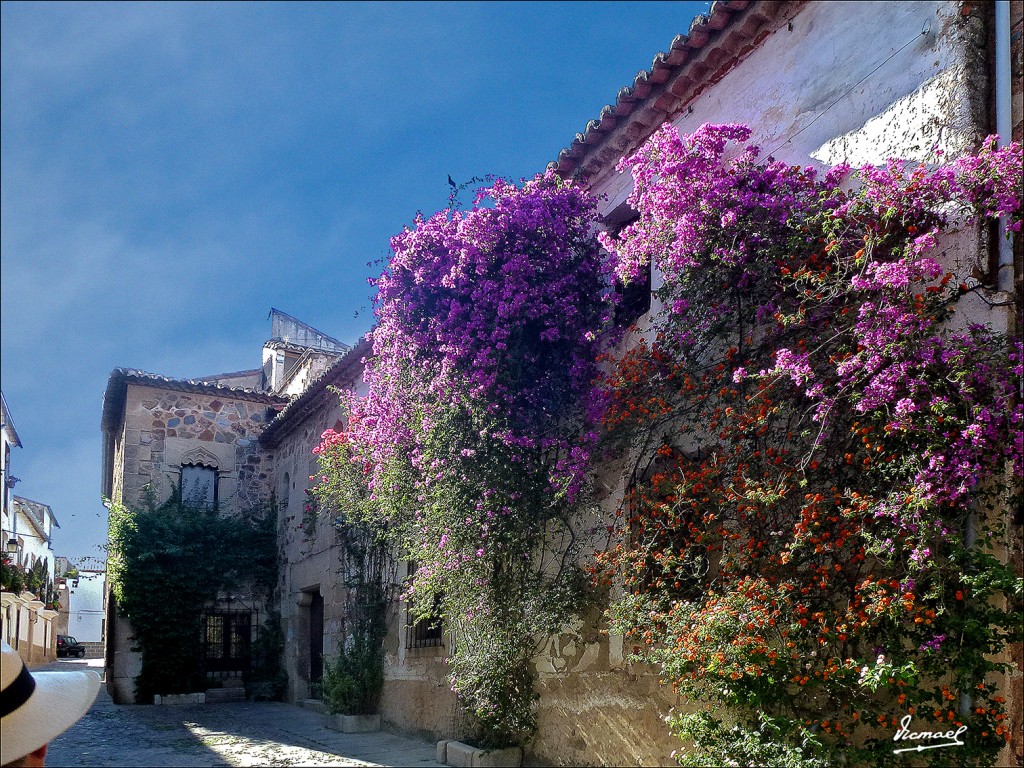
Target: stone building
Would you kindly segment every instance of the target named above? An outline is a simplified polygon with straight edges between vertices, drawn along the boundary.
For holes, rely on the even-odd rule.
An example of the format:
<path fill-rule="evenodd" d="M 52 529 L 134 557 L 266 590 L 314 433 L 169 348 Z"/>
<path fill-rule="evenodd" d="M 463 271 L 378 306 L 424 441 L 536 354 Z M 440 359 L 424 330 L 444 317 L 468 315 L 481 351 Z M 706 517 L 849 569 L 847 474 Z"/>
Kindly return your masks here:
<path fill-rule="evenodd" d="M 747 123 L 764 154 L 798 165 L 875 164 L 890 156 L 926 163 L 939 148 L 947 159 L 975 150 L 991 132 L 1020 142 L 1024 136 L 1024 4 L 929 1 L 880 3 L 822 2 L 757 2 L 716 2 L 707 17 L 700 17 L 643 71 L 551 163 L 561 175 L 583 178 L 602 200 L 601 212 L 613 226 L 630 220 L 632 214 L 625 202 L 633 186 L 629 175 L 616 173 L 615 166 L 666 121 L 688 134 L 704 123 Z M 531 747 L 540 759 L 560 764 L 632 762 L 640 754 L 651 763 L 679 746 L 666 741 L 658 719 L 673 703 L 647 683 L 650 678 L 622 663 L 622 644 L 612 637 L 584 644 L 583 660 L 553 671 L 541 663 L 539 734 Z M 974 228 L 959 233 L 949 245 L 944 266 L 966 281 L 973 272 L 989 290 L 985 299 L 968 293 L 958 307 L 959 322 L 979 322 L 1011 334 L 1023 320 L 1013 315 L 1008 298 L 1021 295 L 1024 276 L 1022 237 L 1011 246 L 1005 239 Z M 1018 669 L 1006 680 L 1013 737 L 999 764 L 1024 764 L 1023 648 L 1019 643 L 1010 650 Z M 1022 527 L 1012 527 L 1007 553 L 1022 571 Z"/>
<path fill-rule="evenodd" d="M 259 438 L 289 400 L 351 348 L 280 310 L 271 309 L 271 337 L 263 344 L 262 367 L 187 380 L 175 379 L 129 369 L 115 369 L 109 377 L 103 403 L 103 498 L 137 508 L 150 498 L 159 504 L 177 490 L 184 499 L 218 508 L 224 515 L 240 515 L 275 502 L 280 486 L 273 472 L 274 455 L 262 449 Z M 142 659 L 131 649 L 131 626 L 118 614 L 113 600 L 107 599 L 106 612 L 108 687 L 117 702 L 134 701 L 134 682 Z M 244 642 L 228 643 L 225 647 L 250 649 L 268 608 L 252 595 L 231 595 L 207 616 L 210 636 L 245 635 Z M 227 663 L 218 658 L 218 673 L 241 675 L 250 663 L 247 649 Z"/>
<path fill-rule="evenodd" d="M 146 503 L 147 494 L 160 503 L 176 490 L 195 503 L 215 505 L 226 514 L 240 515 L 270 501 L 269 469 L 256 441 L 268 421 L 286 401 L 277 394 L 202 380 L 173 379 L 119 368 L 111 373 L 105 393 L 102 422 L 104 444 L 103 497 L 132 507 Z M 108 595 L 106 623 L 107 686 L 116 702 L 134 702 L 134 680 L 140 669 L 141 657 L 132 649 L 131 626 L 117 612 L 115 602 Z M 246 636 L 239 647 L 247 648 L 259 622 L 238 613 L 238 605 L 249 605 L 255 614 L 262 607 L 243 600 L 216 613 L 219 621 L 232 620 Z M 238 658 L 239 674 L 247 660 Z"/>
<path fill-rule="evenodd" d="M 1012 128 L 998 128 L 1005 135 L 1021 136 L 1020 8 L 1013 9 L 1013 20 L 997 16 L 991 5 L 955 2 L 874 3 L 734 2 L 717 2 L 706 17 L 700 17 L 623 90 L 552 163 L 561 175 L 582 178 L 602 200 L 601 212 L 612 227 L 628 221 L 633 216 L 626 203 L 632 179 L 615 171 L 615 165 L 667 120 L 686 133 L 706 122 L 747 123 L 764 151 L 793 164 L 875 163 L 890 155 L 925 162 L 936 148 L 953 157 L 976 148 L 981 138 L 996 130 L 994 115 L 1012 113 Z M 556 764 L 660 764 L 679 743 L 667 735 L 662 719 L 676 702 L 648 669 L 628 664 L 622 638 L 601 633 L 594 617 L 580 617 L 564 634 L 551 638 L 538 660 L 539 730 L 529 747 L 533 760 Z M 288 638 L 289 697 L 303 699 L 318 671 L 317 650 L 330 655 L 340 617 L 329 610 L 340 588 L 331 569 L 338 561 L 328 532 L 300 530 L 300 513 L 290 510 L 302 501 L 307 472 L 303 468 L 321 430 L 340 418 L 335 401 L 321 393 L 324 385 L 355 386 L 354 360 L 312 387 L 272 422 L 261 441 L 275 452 L 275 483 L 287 490 L 290 528 L 283 534 L 287 574 L 282 594 Z M 461 735 L 461 720 L 445 680 L 443 643 L 419 648 L 399 610 L 388 639 L 382 716 L 393 727 L 449 738 Z M 1011 291 L 1021 275 L 1019 240 L 1015 256 L 991 244 L 984 232 L 970 230 L 957 236 L 949 266 L 977 266 L 995 293 Z M 1015 321 L 1007 309 L 994 308 L 980 300 L 965 299 L 962 314 L 1008 332 Z M 1015 71 L 1011 79 L 1008 59 L 991 48 L 1008 40 L 1012 23 Z M 609 513 L 622 493 L 622 478 L 603 478 L 614 490 L 607 500 Z M 1021 706 L 1014 707 L 1018 734 Z"/>
<path fill-rule="evenodd" d="M 279 543 L 283 557 L 280 576 L 280 608 L 285 636 L 284 665 L 289 677 L 288 698 L 293 701 L 310 698 L 312 686 L 322 678 L 324 658 L 336 654 L 343 619 L 341 608 L 344 587 L 339 569 L 340 557 L 339 544 L 332 524 L 315 519 L 306 493 L 317 470 L 316 458 L 312 452 L 326 429 L 342 427 L 343 419 L 338 396 L 332 388 L 359 389 L 362 385 L 362 359 L 369 351 L 369 342 L 361 341 L 327 368 L 281 411 L 260 437 L 261 446 L 272 458 L 274 485 L 279 517 Z"/>
<path fill-rule="evenodd" d="M 869 163 L 890 156 L 926 161 L 936 148 L 953 157 L 976 148 L 982 136 L 995 132 L 1022 138 L 1021 4 L 930 0 L 871 4 L 760 0 L 717 1 L 606 106 L 551 164 L 561 175 L 582 178 L 602 201 L 600 211 L 612 227 L 629 221 L 630 177 L 616 173 L 615 165 L 667 121 L 687 133 L 708 122 L 747 123 L 765 152 L 793 164 Z M 312 696 L 325 658 L 336 652 L 343 623 L 338 543 L 331 526 L 306 513 L 306 492 L 317 467 L 311 452 L 325 429 L 343 425 L 335 387 L 360 392 L 365 340 L 350 348 L 274 309 L 272 337 L 264 347 L 262 368 L 187 382 L 121 369 L 112 372 L 104 404 L 104 493 L 111 498 L 137 500 L 148 483 L 165 495 L 193 471 L 215 472 L 219 497 L 235 504 L 273 498 L 278 505 L 282 564 L 279 592 L 290 702 Z M 669 736 L 662 719 L 676 702 L 649 670 L 628 663 L 622 637 L 600 633 L 597 616 L 586 616 L 549 640 L 537 660 L 539 731 L 529 747 L 529 760 L 554 764 L 661 764 L 679 743 Z M 382 716 L 388 726 L 449 739 L 463 734 L 460 713 L 446 682 L 444 637 L 418 637 L 398 605 L 388 638 Z M 961 231 L 951 246 L 950 266 L 982 276 L 993 304 L 1019 288 L 1023 266 L 1019 238 L 1013 252 L 985 231 Z M 1007 310 L 968 296 L 963 299 L 962 315 L 1010 332 L 1018 320 Z M 126 629 L 114 629 L 108 647 L 113 685 L 121 699 L 134 667 L 125 661 Z M 1020 672 L 1006 683 L 1013 697 L 1014 739 L 1005 763 L 1022 762 Z M 623 492 L 623 478 L 607 477 L 609 514 Z M 1020 562 L 1020 527 L 1010 553 Z M 638 313 L 649 307 L 649 292 L 638 298 Z"/>

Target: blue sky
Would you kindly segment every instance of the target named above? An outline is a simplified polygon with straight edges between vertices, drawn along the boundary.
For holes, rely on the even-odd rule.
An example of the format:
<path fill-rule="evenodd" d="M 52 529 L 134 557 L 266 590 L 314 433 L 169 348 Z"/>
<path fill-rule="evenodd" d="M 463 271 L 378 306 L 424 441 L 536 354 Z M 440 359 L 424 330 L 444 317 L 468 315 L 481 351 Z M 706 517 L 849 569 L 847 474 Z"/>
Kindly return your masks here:
<path fill-rule="evenodd" d="M 517 179 L 541 171 L 574 136 L 709 3 L 705 2 L 581 3 L 40 4 L 2 3 L 0 279 L 0 382 L 24 446 L 11 457 L 19 494 L 51 505 L 61 526 L 54 540 L 57 555 L 100 557 L 107 519 L 99 496 L 101 464 L 99 421 L 103 391 L 111 368 L 125 366 L 182 378 L 257 367 L 272 305 L 350 343 L 369 328 L 371 289 L 366 282 L 387 254 L 388 238 L 419 211 L 432 212 L 447 205 L 449 173 L 457 182 L 490 173 Z"/>

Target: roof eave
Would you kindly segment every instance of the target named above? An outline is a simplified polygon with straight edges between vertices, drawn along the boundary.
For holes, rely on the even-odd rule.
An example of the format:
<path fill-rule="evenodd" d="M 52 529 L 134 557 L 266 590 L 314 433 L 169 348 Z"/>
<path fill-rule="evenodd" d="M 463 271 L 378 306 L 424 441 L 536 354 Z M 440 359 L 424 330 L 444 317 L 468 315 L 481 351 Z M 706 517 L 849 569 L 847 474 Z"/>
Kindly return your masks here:
<path fill-rule="evenodd" d="M 766 29 L 777 20 L 783 7 L 799 7 L 804 0 L 716 0 L 707 14 L 695 17 L 686 35 L 676 35 L 668 50 L 655 56 L 650 69 L 639 72 L 631 85 L 620 89 L 613 105 L 606 106 L 548 166 L 564 177 L 581 177 L 593 182 L 598 177 L 612 171 L 618 159 L 634 151 L 661 125 L 684 109 L 705 89 L 716 82 L 763 39 Z"/>
<path fill-rule="evenodd" d="M 5 398 L 0 390 L 0 409 L 2 409 L 2 413 L 3 429 L 8 435 L 10 443 L 18 447 L 23 447 L 7 406 Z"/>

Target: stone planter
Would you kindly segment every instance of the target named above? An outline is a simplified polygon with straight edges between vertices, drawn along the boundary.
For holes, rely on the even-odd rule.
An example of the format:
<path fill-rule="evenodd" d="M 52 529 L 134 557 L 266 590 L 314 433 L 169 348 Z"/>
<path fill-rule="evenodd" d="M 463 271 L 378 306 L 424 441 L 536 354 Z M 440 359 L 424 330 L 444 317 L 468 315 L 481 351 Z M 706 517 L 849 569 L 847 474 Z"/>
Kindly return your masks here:
<path fill-rule="evenodd" d="M 437 746 L 437 757 L 438 761 L 454 768 L 520 768 L 523 760 L 523 755 L 521 747 L 511 747 L 487 750 L 475 747 L 456 741 L 440 741 Z"/>
<path fill-rule="evenodd" d="M 379 731 L 381 724 L 380 714 L 366 715 L 353 715 L 327 714 L 325 720 L 328 728 L 345 733 L 359 733 Z"/>
<path fill-rule="evenodd" d="M 327 715 L 329 712 L 327 705 L 319 699 L 300 699 L 295 703 L 299 706 L 305 709 Z"/>

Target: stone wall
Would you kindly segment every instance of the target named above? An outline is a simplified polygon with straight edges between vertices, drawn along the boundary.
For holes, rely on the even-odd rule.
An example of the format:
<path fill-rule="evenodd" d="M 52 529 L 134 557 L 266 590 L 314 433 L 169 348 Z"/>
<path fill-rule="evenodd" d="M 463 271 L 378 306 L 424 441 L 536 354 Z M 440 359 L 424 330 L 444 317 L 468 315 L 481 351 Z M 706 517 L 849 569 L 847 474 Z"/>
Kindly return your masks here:
<path fill-rule="evenodd" d="M 321 387 L 315 399 L 315 407 L 287 418 L 281 436 L 270 446 L 265 446 L 265 456 L 271 468 L 271 485 L 278 509 L 279 541 L 283 564 L 279 585 L 282 627 L 285 637 L 284 664 L 289 680 L 287 697 L 291 702 L 311 696 L 311 668 L 310 607 L 313 595 L 323 596 L 324 606 L 322 649 L 326 659 L 336 655 L 343 624 L 344 586 L 340 572 L 340 549 L 331 520 L 314 517 L 307 508 L 308 500 L 306 492 L 312 485 L 311 476 L 315 476 L 318 465 L 312 452 L 326 428 L 340 428 L 343 417 L 337 395 Z M 351 381 L 336 383 L 342 387 Z"/>
<path fill-rule="evenodd" d="M 184 391 L 170 382 L 168 386 L 128 381 L 120 427 L 115 434 L 112 449 L 112 497 L 132 507 L 144 504 L 151 488 L 154 502 L 162 503 L 180 486 L 182 464 L 200 464 L 217 470 L 217 503 L 222 514 L 239 515 L 269 503 L 272 498 L 271 457 L 261 451 L 257 439 L 281 404 L 268 404 L 266 397 L 256 394 L 249 399 L 244 391 L 224 392 Z M 131 624 L 117 612 L 108 594 L 107 629 L 107 686 L 116 703 L 135 703 L 134 680 L 141 670 L 141 654 L 131 650 L 133 644 Z M 251 602 L 262 615 L 265 607 L 254 596 L 240 595 L 245 602 Z"/>
<path fill-rule="evenodd" d="M 275 411 L 264 402 L 246 400 L 243 395 L 228 397 L 221 393 L 211 394 L 179 391 L 130 383 L 127 392 L 124 424 L 121 438 L 115 452 L 114 466 L 123 472 L 119 492 L 123 500 L 130 505 L 144 502 L 145 487 L 152 486 L 158 503 L 167 498 L 180 481 L 180 467 L 183 462 L 193 461 L 217 468 L 219 485 L 218 496 L 220 507 L 230 514 L 268 502 L 271 494 L 269 469 L 256 441 Z"/>

